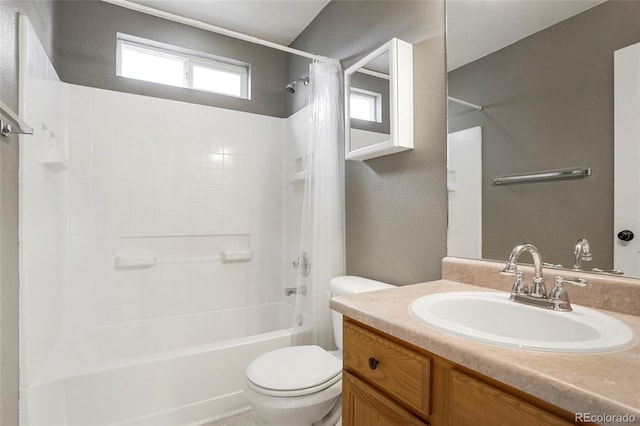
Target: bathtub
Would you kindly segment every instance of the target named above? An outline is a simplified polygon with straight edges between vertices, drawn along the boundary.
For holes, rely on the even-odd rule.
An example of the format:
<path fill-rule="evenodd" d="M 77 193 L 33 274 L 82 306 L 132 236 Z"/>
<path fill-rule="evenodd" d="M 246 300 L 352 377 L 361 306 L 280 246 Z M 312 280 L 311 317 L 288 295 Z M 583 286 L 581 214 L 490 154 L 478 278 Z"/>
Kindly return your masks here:
<path fill-rule="evenodd" d="M 290 345 L 294 312 L 291 305 L 283 302 L 133 322 L 72 332 L 63 336 L 56 345 L 36 382 L 21 389 L 21 425 L 46 425 L 87 426 L 96 425 L 183 425 L 203 423 L 248 409 L 248 404 L 243 394 L 246 367 L 251 360 L 265 352 Z"/>

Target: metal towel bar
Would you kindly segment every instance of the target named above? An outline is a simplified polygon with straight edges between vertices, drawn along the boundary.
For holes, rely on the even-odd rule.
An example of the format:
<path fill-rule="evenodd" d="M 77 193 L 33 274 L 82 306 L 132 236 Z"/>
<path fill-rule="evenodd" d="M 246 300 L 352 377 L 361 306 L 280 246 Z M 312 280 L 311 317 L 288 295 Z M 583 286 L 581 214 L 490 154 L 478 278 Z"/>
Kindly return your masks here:
<path fill-rule="evenodd" d="M 10 108 L 7 105 L 0 101 L 0 134 L 3 136 L 7 136 L 11 133 L 24 134 L 33 134 L 33 129 L 29 126 Z"/>
<path fill-rule="evenodd" d="M 516 183 L 522 183 L 535 181 L 572 178 L 579 178 L 589 176 L 592 174 L 592 169 L 585 167 L 576 167 L 572 168 L 568 168 L 542 171 L 500 176 L 493 178 L 493 185 L 500 185 Z"/>

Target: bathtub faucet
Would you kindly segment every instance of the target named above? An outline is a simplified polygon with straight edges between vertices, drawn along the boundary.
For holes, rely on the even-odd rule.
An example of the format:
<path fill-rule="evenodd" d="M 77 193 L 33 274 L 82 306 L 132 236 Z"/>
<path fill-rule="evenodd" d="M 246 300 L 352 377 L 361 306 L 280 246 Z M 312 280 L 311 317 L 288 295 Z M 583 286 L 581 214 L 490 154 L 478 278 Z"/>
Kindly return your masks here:
<path fill-rule="evenodd" d="M 286 296 L 290 296 L 298 293 L 298 287 L 292 287 L 288 288 L 285 288 L 284 291 L 284 295 Z M 306 286 L 300 286 L 300 290 L 299 293 L 303 295 L 305 295 L 307 291 L 307 290 Z"/>

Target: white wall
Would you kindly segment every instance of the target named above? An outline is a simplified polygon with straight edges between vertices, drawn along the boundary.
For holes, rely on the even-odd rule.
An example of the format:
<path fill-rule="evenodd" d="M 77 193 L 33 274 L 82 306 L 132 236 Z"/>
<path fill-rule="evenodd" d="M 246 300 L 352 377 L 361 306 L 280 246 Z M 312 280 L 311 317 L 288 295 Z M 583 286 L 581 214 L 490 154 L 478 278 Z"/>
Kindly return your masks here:
<path fill-rule="evenodd" d="M 23 16 L 20 22 L 20 95 L 21 99 L 20 114 L 34 129 L 34 134 L 20 136 L 19 206 L 20 304 L 20 380 L 22 387 L 35 381 L 55 343 L 63 331 L 63 292 L 66 276 L 68 237 L 67 213 L 68 209 L 67 173 L 42 162 L 54 141 L 63 146 L 66 139 L 64 99 L 64 88 L 34 31 Z"/>
<path fill-rule="evenodd" d="M 281 119 L 264 116 L 79 86 L 69 86 L 70 116 L 69 187 L 70 191 L 69 240 L 70 275 L 65 295 L 66 331 L 134 320 L 263 303 L 282 299 L 281 158 Z M 163 236 L 208 235 L 210 240 L 221 234 L 248 234 L 253 257 L 249 262 L 222 264 L 218 260 L 157 265 L 149 269 L 119 270 L 114 269 L 114 258 L 122 248 L 124 236 Z M 185 255 L 198 253 L 198 237 L 182 238 Z M 216 255 L 203 249 L 200 254 Z"/>
<path fill-rule="evenodd" d="M 447 251 L 448 256 L 454 256 L 470 258 L 482 258 L 482 130 L 481 125 L 471 128 L 454 132 L 449 134 L 447 144 L 448 151 L 447 158 L 448 216 Z"/>

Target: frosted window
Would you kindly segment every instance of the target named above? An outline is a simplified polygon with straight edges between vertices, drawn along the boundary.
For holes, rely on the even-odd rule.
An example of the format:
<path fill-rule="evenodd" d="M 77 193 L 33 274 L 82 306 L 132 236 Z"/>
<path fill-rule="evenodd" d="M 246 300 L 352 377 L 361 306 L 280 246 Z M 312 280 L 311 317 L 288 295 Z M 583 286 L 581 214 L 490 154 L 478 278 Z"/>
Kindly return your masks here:
<path fill-rule="evenodd" d="M 367 121 L 376 122 L 382 122 L 381 117 L 381 94 L 360 89 L 351 88 L 350 95 L 350 117 Z"/>
<path fill-rule="evenodd" d="M 143 51 L 134 47 L 123 44 L 121 52 L 121 67 L 120 76 L 180 87 L 184 86 L 185 74 L 185 59 L 173 58 L 159 55 L 152 51 Z"/>
<path fill-rule="evenodd" d="M 236 73 L 199 66 L 195 65 L 192 69 L 193 77 L 193 88 L 196 89 L 209 91 L 238 97 L 242 97 L 242 76 Z"/>
<path fill-rule="evenodd" d="M 208 54 L 189 50 L 123 34 L 117 34 L 117 75 L 124 77 L 148 81 L 156 83 L 193 89 L 246 99 L 250 99 L 249 90 L 250 65 L 229 59 L 214 57 Z"/>

